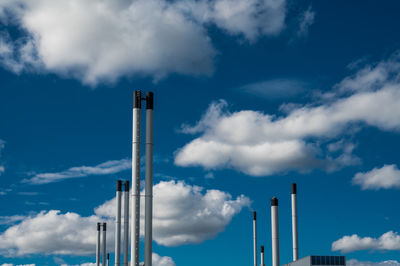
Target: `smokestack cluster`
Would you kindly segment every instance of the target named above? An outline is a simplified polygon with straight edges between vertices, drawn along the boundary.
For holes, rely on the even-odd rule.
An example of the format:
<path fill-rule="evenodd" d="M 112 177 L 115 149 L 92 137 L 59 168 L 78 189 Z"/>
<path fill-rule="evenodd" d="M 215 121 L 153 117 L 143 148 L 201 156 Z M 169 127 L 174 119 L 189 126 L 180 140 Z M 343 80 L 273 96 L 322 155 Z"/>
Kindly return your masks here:
<path fill-rule="evenodd" d="M 140 160 L 141 132 L 141 101 L 146 100 L 146 135 L 145 150 L 146 154 L 145 165 L 145 235 L 145 253 L 144 264 L 147 266 L 152 266 L 152 206 L 153 194 L 152 190 L 153 182 L 153 113 L 153 92 L 148 92 L 145 98 L 142 98 L 141 91 L 135 91 L 134 95 L 133 116 L 133 131 L 132 154 L 132 221 L 131 258 L 131 266 L 139 266 L 139 254 L 140 220 Z"/>
<path fill-rule="evenodd" d="M 121 266 L 121 218 L 122 208 L 121 204 L 122 194 L 121 196 L 122 188 L 122 181 L 117 179 L 116 194 L 116 203 L 115 234 L 115 266 Z M 124 181 L 124 190 L 123 194 L 124 200 L 124 240 L 123 251 L 123 265 L 127 266 L 129 258 L 128 257 L 129 229 L 129 181 Z"/>
<path fill-rule="evenodd" d="M 275 196 L 271 200 L 271 229 L 272 251 L 272 266 L 280 266 L 279 243 L 279 229 L 278 206 L 278 200 Z M 291 188 L 291 194 L 292 216 L 292 226 L 293 248 L 293 261 L 298 261 L 298 235 L 297 212 L 297 187 L 296 183 L 292 183 Z M 257 218 L 255 210 L 253 213 L 253 249 L 254 265 L 257 266 L 257 223 L 256 225 Z M 265 266 L 264 261 L 264 246 L 261 246 L 261 266 Z"/>

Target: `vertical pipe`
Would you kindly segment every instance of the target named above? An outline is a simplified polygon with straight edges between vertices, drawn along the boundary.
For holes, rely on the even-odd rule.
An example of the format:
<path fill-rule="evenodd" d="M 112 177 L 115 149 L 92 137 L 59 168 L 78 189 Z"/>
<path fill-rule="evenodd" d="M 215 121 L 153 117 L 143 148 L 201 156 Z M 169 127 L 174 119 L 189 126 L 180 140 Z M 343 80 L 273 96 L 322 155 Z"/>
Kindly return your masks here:
<path fill-rule="evenodd" d="M 121 180 L 117 180 L 116 199 L 116 210 L 115 231 L 115 266 L 120 266 L 120 257 L 121 251 L 120 253 L 121 233 L 121 194 L 122 182 Z"/>
<path fill-rule="evenodd" d="M 253 248 L 254 266 L 257 266 L 257 233 L 256 216 L 256 211 L 254 211 L 253 214 Z"/>
<path fill-rule="evenodd" d="M 296 183 L 292 183 L 291 197 L 292 209 L 292 226 L 293 246 L 293 261 L 297 261 L 298 259 L 298 234 L 297 215 L 297 187 Z"/>
<path fill-rule="evenodd" d="M 141 121 L 141 91 L 134 91 L 133 118 L 133 122 L 132 145 L 132 188 L 131 192 L 132 200 L 132 208 L 131 213 L 132 217 L 131 230 L 131 266 L 139 266 L 139 253 L 140 221 L 140 139 L 141 131 L 140 127 Z"/>
<path fill-rule="evenodd" d="M 279 236 L 278 215 L 278 199 L 275 197 L 271 199 L 271 219 L 272 239 L 272 266 L 278 266 L 280 265 L 279 258 Z"/>
<path fill-rule="evenodd" d="M 265 266 L 264 257 L 264 246 L 261 246 L 261 262 L 260 266 Z"/>
<path fill-rule="evenodd" d="M 107 253 L 107 266 L 110 266 L 110 255 L 111 254 Z"/>
<path fill-rule="evenodd" d="M 101 224 L 99 223 L 97 223 L 97 233 L 96 250 L 96 266 L 100 266 L 100 232 Z"/>
<path fill-rule="evenodd" d="M 103 246 L 102 244 L 103 249 L 102 256 L 102 265 L 105 266 L 106 266 L 106 223 L 103 223 L 103 237 L 102 242 Z"/>
<path fill-rule="evenodd" d="M 128 266 L 129 256 L 128 254 L 129 250 L 129 191 L 130 185 L 129 181 L 125 181 L 124 186 L 125 187 L 124 192 L 124 237 L 123 256 L 123 264 L 124 266 Z"/>
<path fill-rule="evenodd" d="M 145 183 L 145 255 L 144 266 L 152 266 L 152 202 L 153 196 L 152 192 L 153 186 L 153 137 L 153 93 L 149 91 L 146 95 L 146 150 Z"/>

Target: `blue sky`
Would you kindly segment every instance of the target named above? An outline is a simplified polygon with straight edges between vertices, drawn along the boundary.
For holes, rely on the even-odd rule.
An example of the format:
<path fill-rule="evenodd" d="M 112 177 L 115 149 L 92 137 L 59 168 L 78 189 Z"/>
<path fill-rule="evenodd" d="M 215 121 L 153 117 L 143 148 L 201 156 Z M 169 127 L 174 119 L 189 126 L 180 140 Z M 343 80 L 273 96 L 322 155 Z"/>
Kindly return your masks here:
<path fill-rule="evenodd" d="M 258 211 L 259 243 L 266 247 L 266 263 L 271 262 L 270 218 L 269 201 L 274 195 L 279 198 L 281 264 L 291 261 L 291 232 L 290 183 L 297 182 L 298 188 L 300 257 L 311 255 L 345 254 L 351 265 L 400 265 L 399 211 L 400 163 L 398 156 L 400 121 L 400 67 L 399 2 L 392 1 L 212 0 L 208 1 L 122 0 L 111 2 L 103 0 L 0 1 L 0 264 L 77 265 L 94 262 L 96 222 L 105 220 L 110 224 L 108 247 L 113 250 L 113 200 L 116 179 L 130 179 L 132 96 L 134 90 L 153 91 L 155 95 L 154 164 L 155 203 L 154 240 L 155 266 L 186 265 L 243 265 L 252 263 L 252 210 Z"/>

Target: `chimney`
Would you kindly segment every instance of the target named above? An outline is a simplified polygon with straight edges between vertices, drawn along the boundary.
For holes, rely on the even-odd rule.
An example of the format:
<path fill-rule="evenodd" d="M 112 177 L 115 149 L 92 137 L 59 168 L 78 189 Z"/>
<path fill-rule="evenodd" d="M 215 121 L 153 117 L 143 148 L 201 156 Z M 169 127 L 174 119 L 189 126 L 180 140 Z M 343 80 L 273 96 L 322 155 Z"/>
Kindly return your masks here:
<path fill-rule="evenodd" d="M 144 265 L 148 266 L 152 266 L 152 226 L 153 184 L 153 93 L 149 91 L 146 95 L 146 154 L 145 177 L 145 254 Z"/>
<path fill-rule="evenodd" d="M 132 198 L 131 213 L 132 217 L 131 230 L 131 266 L 139 266 L 139 250 L 140 242 L 139 244 L 140 234 L 140 158 L 140 150 L 141 142 L 140 138 L 141 134 L 141 91 L 134 91 L 133 116 L 132 146 Z M 125 261 L 125 255 L 124 258 Z"/>
<path fill-rule="evenodd" d="M 121 254 L 120 250 L 121 238 L 121 192 L 122 182 L 121 180 L 117 180 L 116 197 L 116 210 L 115 231 L 115 264 L 116 266 L 120 266 L 120 260 Z"/>
<path fill-rule="evenodd" d="M 109 262 L 110 260 L 110 255 L 111 254 L 107 253 L 107 266 L 110 266 Z"/>
<path fill-rule="evenodd" d="M 105 266 L 106 266 L 106 223 L 103 223 L 103 237 L 102 241 L 103 246 L 102 259 L 102 265 Z"/>
<path fill-rule="evenodd" d="M 261 246 L 261 265 L 259 266 L 265 266 L 264 257 L 264 246 Z"/>
<path fill-rule="evenodd" d="M 297 215 L 297 187 L 296 183 L 292 183 L 291 199 L 292 207 L 292 226 L 293 246 L 293 261 L 297 261 L 298 259 L 298 234 Z"/>
<path fill-rule="evenodd" d="M 258 266 L 257 263 L 257 232 L 256 215 L 256 211 L 254 211 L 253 214 L 253 252 L 254 262 L 254 266 Z"/>
<path fill-rule="evenodd" d="M 271 219 L 272 239 L 272 266 L 278 266 L 280 265 L 279 258 L 279 235 L 278 214 L 278 199 L 275 197 L 271 199 Z"/>
<path fill-rule="evenodd" d="M 100 266 L 100 232 L 101 224 L 99 223 L 97 223 L 97 233 L 96 250 L 96 266 Z"/>
<path fill-rule="evenodd" d="M 129 247 L 129 191 L 130 185 L 129 181 L 125 181 L 124 186 L 124 236 L 123 255 L 123 264 L 124 266 L 128 266 L 129 257 L 128 253 Z"/>

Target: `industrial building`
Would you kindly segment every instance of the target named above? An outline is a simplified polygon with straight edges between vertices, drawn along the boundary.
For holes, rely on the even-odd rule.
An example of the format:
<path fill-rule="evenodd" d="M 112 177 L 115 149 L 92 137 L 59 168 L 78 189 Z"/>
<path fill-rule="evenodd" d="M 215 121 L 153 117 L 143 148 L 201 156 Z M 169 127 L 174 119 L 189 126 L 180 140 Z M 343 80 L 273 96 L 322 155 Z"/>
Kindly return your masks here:
<path fill-rule="evenodd" d="M 345 256 L 317 256 L 311 255 L 313 256 L 308 256 L 299 260 L 291 262 L 287 264 L 282 265 L 284 266 L 302 266 L 323 265 L 346 265 L 346 261 Z"/>

